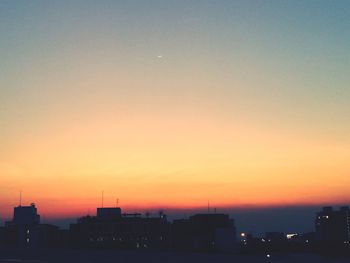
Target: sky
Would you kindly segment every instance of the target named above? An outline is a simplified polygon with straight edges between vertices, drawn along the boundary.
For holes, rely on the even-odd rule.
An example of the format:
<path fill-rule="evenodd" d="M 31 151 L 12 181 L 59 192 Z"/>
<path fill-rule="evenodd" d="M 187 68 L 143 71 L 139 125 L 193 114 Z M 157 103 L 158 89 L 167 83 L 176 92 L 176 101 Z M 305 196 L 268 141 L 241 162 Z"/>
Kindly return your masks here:
<path fill-rule="evenodd" d="M 203 1 L 10 1 L 0 0 L 0 218 L 10 217 L 14 206 L 18 205 L 21 190 L 23 204 L 36 203 L 42 215 L 48 218 L 70 217 L 94 211 L 101 203 L 101 192 L 104 191 L 104 206 L 115 206 L 116 202 L 126 210 L 169 208 L 193 209 L 206 208 L 209 199 L 212 207 L 223 208 L 285 207 L 349 203 L 350 163 L 350 18 L 350 1 L 299 1 Z"/>

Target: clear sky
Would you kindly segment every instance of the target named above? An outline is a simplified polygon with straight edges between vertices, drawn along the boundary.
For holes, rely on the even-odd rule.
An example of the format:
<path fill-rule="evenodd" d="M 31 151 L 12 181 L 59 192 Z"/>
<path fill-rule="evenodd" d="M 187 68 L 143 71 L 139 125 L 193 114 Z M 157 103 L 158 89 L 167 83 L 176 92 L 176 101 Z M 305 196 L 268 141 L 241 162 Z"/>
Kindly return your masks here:
<path fill-rule="evenodd" d="M 208 199 L 216 207 L 334 204 L 349 202 L 350 161 L 350 1 L 301 1 L 75 1 L 6 1 L 0 0 L 0 210 L 2 215 L 10 216 L 13 206 L 18 204 L 19 191 L 23 189 L 23 203 L 36 202 L 42 214 L 52 217 L 82 214 L 100 205 L 101 190 L 105 191 L 105 205 L 113 206 L 117 197 L 124 208 L 164 207 L 205 207 Z"/>

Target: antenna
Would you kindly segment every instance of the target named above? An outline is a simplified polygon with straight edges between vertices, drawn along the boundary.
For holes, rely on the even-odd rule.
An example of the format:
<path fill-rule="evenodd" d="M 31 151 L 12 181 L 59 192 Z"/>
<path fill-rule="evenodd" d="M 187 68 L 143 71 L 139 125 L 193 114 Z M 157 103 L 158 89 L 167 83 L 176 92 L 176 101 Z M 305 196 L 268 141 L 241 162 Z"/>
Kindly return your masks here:
<path fill-rule="evenodd" d="M 22 190 L 20 190 L 20 195 L 19 204 L 20 208 L 22 204 Z"/>
<path fill-rule="evenodd" d="M 116 201 L 116 207 L 118 207 L 119 202 L 119 198 L 117 198 Z"/>
<path fill-rule="evenodd" d="M 208 215 L 210 211 L 210 206 L 209 201 L 208 199 Z"/>
<path fill-rule="evenodd" d="M 101 202 L 102 206 L 101 205 L 102 209 L 104 205 L 104 191 L 102 191 L 102 198 Z"/>

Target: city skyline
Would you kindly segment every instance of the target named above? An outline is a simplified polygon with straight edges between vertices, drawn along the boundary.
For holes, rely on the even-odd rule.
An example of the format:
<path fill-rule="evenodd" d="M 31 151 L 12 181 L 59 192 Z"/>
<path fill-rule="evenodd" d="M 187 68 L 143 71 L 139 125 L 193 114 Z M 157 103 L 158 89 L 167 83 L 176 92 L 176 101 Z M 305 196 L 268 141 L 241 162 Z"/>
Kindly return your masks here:
<path fill-rule="evenodd" d="M 350 142 L 349 72 L 350 68 L 350 5 L 348 1 L 200 1 L 4 1 L 0 1 L 0 216 L 9 218 L 22 189 L 24 202 L 35 202 L 46 217 L 52 219 L 72 217 L 84 214 L 100 204 L 100 193 L 104 190 L 106 206 L 114 206 L 117 198 L 125 209 L 205 209 L 208 199 L 214 209 L 251 209 L 349 204 Z"/>

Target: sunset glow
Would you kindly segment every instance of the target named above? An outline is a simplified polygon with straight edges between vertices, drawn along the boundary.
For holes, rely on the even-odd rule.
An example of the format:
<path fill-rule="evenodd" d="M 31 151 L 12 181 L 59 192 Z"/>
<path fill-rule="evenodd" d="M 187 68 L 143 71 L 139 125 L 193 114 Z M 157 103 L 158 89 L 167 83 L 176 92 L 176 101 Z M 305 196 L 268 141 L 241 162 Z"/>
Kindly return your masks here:
<path fill-rule="evenodd" d="M 115 206 L 117 197 L 122 209 L 197 208 L 206 206 L 208 200 L 217 207 L 275 206 L 349 202 L 350 166 L 350 79 L 349 24 L 341 24 L 350 13 L 342 8 L 321 8 L 310 14 L 318 1 L 305 1 L 302 6 L 288 9 L 283 5 L 291 5 L 292 1 L 277 1 L 274 6 L 261 1 L 221 1 L 203 1 L 198 5 L 191 1 L 150 1 L 147 6 L 141 1 L 104 1 L 88 2 L 82 7 L 68 1 L 23 1 L 21 6 L 3 0 L 0 4 L 0 205 L 1 217 L 10 217 L 22 189 L 24 203 L 36 202 L 43 216 L 54 218 L 85 214 L 94 211 L 101 203 L 101 190 L 105 193 L 104 205 Z M 337 13 L 337 20 L 331 15 L 332 11 Z M 315 16 L 311 23 L 308 15 Z"/>

